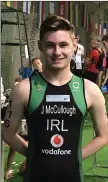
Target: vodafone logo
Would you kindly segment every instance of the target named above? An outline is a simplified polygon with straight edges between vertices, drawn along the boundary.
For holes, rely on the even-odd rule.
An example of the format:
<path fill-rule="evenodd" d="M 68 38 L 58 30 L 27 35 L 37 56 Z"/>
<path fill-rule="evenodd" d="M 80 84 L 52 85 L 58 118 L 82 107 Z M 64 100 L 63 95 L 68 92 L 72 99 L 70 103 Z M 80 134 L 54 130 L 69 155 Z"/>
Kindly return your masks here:
<path fill-rule="evenodd" d="M 64 140 L 62 136 L 58 134 L 56 134 L 52 136 L 50 141 L 53 147 L 58 148 L 62 146 L 64 142 Z"/>
<path fill-rule="evenodd" d="M 57 149 L 53 149 L 55 148 L 49 149 L 44 149 L 46 148 L 42 149 L 41 150 L 42 154 L 47 155 L 71 155 L 71 150 L 66 150 L 68 149 L 64 150 L 62 150 L 58 147 L 61 147 L 63 145 L 64 141 L 63 137 L 61 135 L 57 134 L 56 134 L 52 136 L 50 141 L 52 146 L 56 148 L 59 148 Z"/>

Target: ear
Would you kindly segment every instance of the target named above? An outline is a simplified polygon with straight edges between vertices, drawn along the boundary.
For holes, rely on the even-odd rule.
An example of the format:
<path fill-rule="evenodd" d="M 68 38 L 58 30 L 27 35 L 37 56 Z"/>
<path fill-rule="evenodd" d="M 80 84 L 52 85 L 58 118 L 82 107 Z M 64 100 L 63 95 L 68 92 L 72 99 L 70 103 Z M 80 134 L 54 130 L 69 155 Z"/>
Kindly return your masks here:
<path fill-rule="evenodd" d="M 43 51 L 42 46 L 42 44 L 40 40 L 38 40 L 38 49 L 42 52 Z"/>

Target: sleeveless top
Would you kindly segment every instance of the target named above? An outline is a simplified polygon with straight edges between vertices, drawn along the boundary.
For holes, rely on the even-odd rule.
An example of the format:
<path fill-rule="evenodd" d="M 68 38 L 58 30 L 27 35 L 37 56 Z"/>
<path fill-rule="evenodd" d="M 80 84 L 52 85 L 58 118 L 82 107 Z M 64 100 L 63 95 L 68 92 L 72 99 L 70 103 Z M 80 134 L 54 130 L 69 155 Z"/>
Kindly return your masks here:
<path fill-rule="evenodd" d="M 78 77 L 74 75 L 70 81 L 64 85 L 60 86 L 55 86 L 45 80 L 41 74 L 37 74 L 37 75 L 30 77 L 30 93 L 28 105 L 26 109 L 25 116 L 27 121 L 28 129 L 28 136 L 29 144 L 27 154 L 27 163 L 24 178 L 24 182 L 34 182 L 34 178 L 36 182 L 83 182 L 82 167 L 82 149 L 81 144 L 82 136 L 84 121 L 83 119 L 86 113 L 86 104 L 84 90 L 84 83 L 83 79 Z"/>

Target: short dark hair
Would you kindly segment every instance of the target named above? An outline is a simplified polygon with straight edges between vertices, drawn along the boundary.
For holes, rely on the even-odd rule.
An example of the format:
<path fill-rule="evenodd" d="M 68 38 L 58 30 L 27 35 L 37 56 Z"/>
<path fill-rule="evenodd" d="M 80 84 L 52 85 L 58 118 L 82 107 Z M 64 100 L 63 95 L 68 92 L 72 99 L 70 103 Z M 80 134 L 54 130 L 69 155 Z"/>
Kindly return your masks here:
<path fill-rule="evenodd" d="M 75 33 L 75 29 L 73 25 L 66 19 L 57 15 L 51 15 L 49 16 L 45 19 L 41 25 L 40 30 L 40 40 L 42 40 L 44 36 L 47 32 L 54 32 L 60 30 L 64 30 L 69 31 L 73 34 Z"/>
<path fill-rule="evenodd" d="M 104 41 L 108 42 L 108 32 L 107 34 L 103 36 L 102 41 Z"/>

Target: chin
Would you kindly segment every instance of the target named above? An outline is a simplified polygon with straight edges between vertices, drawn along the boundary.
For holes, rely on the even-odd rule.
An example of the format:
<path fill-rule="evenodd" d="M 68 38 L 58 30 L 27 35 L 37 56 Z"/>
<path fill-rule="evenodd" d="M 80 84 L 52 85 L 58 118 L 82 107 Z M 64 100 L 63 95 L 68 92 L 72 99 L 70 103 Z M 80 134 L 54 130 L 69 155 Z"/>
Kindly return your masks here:
<path fill-rule="evenodd" d="M 55 65 L 57 66 L 54 65 L 50 67 L 52 70 L 62 70 L 67 67 L 64 66 L 62 65 Z"/>

